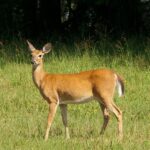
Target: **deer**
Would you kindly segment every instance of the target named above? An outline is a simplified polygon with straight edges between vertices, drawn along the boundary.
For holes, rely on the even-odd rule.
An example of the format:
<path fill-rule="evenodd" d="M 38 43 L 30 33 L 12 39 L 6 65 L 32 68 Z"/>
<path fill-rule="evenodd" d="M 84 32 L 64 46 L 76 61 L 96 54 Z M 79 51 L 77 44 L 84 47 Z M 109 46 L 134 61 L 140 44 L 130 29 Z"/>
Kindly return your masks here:
<path fill-rule="evenodd" d="M 121 76 L 118 75 L 115 71 L 108 69 L 101 69 L 85 71 L 77 73 L 67 74 L 53 74 L 45 72 L 43 68 L 43 56 L 48 53 L 52 50 L 52 44 L 50 43 L 45 44 L 41 50 L 37 49 L 27 40 L 28 47 L 31 53 L 32 73 L 33 82 L 38 89 L 42 96 L 47 102 L 49 107 L 49 111 L 47 121 L 47 126 L 45 134 L 45 141 L 48 140 L 49 134 L 50 129 L 58 107 L 58 105 L 60 106 L 62 121 L 65 128 L 65 136 L 68 140 L 70 137 L 68 126 L 67 113 L 67 104 L 80 104 L 95 100 L 99 103 L 103 116 L 103 122 L 100 133 L 103 135 L 106 128 L 109 122 L 110 118 L 110 113 L 114 114 L 117 120 L 118 124 L 118 135 L 119 139 L 123 139 L 123 129 L 122 116 L 122 112 L 116 105 L 113 101 L 116 89 L 117 89 L 120 98 L 124 95 L 124 81 Z"/>

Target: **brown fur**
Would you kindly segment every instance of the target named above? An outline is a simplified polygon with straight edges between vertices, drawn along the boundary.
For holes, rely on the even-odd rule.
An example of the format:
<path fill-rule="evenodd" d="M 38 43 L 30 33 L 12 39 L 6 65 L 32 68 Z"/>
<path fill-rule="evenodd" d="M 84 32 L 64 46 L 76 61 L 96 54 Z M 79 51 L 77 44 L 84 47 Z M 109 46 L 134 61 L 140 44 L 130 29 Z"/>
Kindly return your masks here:
<path fill-rule="evenodd" d="M 32 73 L 33 80 L 36 86 L 39 90 L 44 99 L 46 99 L 49 105 L 50 110 L 49 111 L 47 127 L 45 136 L 45 140 L 49 139 L 48 138 L 50 128 L 57 109 L 58 104 L 60 105 L 62 117 L 63 125 L 64 123 L 66 133 L 66 137 L 69 138 L 69 133 L 67 125 L 67 104 L 72 103 L 80 103 L 89 101 L 93 99 L 97 100 L 99 102 L 104 118 L 104 122 L 101 131 L 101 133 L 103 133 L 109 121 L 109 111 L 113 112 L 115 115 L 118 121 L 118 128 L 120 139 L 123 135 L 122 130 L 122 113 L 118 107 L 114 104 L 113 99 L 115 89 L 117 80 L 121 83 L 121 87 L 123 92 L 124 90 L 124 84 L 122 79 L 113 71 L 105 69 L 87 71 L 73 74 L 52 74 L 46 73 L 43 69 L 43 59 L 42 61 L 43 55 L 48 52 L 47 51 L 45 47 L 43 47 L 43 51 L 41 50 L 36 50 L 31 43 L 28 42 L 29 47 L 31 51 L 32 57 L 33 66 Z M 49 47 L 52 45 L 48 44 L 45 46 Z"/>

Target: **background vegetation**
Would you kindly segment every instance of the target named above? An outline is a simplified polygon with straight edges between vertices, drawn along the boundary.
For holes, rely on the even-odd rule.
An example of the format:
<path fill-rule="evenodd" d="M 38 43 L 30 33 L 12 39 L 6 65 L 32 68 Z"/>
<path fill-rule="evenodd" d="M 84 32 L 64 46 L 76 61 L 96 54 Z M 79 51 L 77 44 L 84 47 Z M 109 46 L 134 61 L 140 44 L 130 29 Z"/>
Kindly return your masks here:
<path fill-rule="evenodd" d="M 0 5 L 0 20 L 2 20 L 0 23 L 0 37 L 7 38 L 11 39 L 12 36 L 29 38 L 44 39 L 48 37 L 52 37 L 56 39 L 66 40 L 66 37 L 71 36 L 71 37 L 75 36 L 79 38 L 91 38 L 98 39 L 103 37 L 106 33 L 112 36 L 119 36 L 123 34 L 130 35 L 136 34 L 137 35 L 142 34 L 149 35 L 150 31 L 150 0 L 113 0 L 115 1 L 107 0 L 50 0 L 25 0 L 1 0 Z"/>

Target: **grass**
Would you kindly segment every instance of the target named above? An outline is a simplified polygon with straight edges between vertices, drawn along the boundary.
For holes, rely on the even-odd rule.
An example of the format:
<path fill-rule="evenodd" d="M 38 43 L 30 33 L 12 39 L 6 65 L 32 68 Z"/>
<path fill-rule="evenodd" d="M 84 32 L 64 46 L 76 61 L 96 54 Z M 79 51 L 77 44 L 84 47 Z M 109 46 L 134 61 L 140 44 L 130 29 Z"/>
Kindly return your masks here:
<path fill-rule="evenodd" d="M 24 150 L 28 149 L 35 150 L 39 149 L 40 150 L 50 149 L 57 150 L 71 150 L 69 149 L 78 150 L 90 149 L 99 150 L 99 149 L 106 150 L 110 149 L 117 150 L 148 150 L 150 147 L 150 134 L 149 130 L 150 126 L 150 109 L 149 105 L 150 89 L 150 72 L 149 55 L 150 45 L 145 44 L 143 47 L 143 53 L 135 54 L 132 41 L 126 41 L 123 45 L 120 40 L 113 44 L 109 43 L 98 43 L 99 47 L 95 47 L 89 42 L 76 43 L 69 53 L 69 48 L 65 45 L 60 45 L 55 48 L 56 52 L 54 51 L 45 58 L 45 68 L 48 72 L 57 73 L 72 73 L 90 69 L 103 68 L 107 68 L 115 70 L 124 77 L 126 90 L 125 97 L 120 99 L 116 95 L 115 100 L 116 104 L 123 110 L 124 138 L 122 142 L 118 142 L 116 132 L 117 123 L 116 119 L 112 116 L 108 127 L 103 137 L 99 135 L 100 128 L 102 124 L 102 115 L 98 104 L 95 102 L 79 105 L 69 105 L 69 109 L 68 113 L 69 117 L 69 124 L 71 139 L 69 140 L 65 140 L 64 128 L 62 123 L 59 108 L 51 128 L 49 140 L 46 143 L 43 139 L 44 136 L 48 111 L 48 105 L 42 98 L 32 82 L 30 58 L 25 46 L 14 40 L 9 46 L 1 46 L 0 53 L 1 54 L 0 61 L 0 145 L 2 150 Z M 105 51 L 108 47 L 112 50 L 107 53 Z"/>

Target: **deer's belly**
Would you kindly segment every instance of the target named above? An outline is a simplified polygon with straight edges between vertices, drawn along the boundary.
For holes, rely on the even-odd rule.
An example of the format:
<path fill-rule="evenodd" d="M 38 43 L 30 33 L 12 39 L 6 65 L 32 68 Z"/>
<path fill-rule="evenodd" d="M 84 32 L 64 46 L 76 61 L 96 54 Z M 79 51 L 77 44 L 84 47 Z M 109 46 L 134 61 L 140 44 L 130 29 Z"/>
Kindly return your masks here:
<path fill-rule="evenodd" d="M 93 98 L 95 97 L 91 96 L 89 97 L 82 97 L 77 99 L 67 100 L 61 100 L 60 98 L 59 104 L 80 104 L 89 102 L 95 99 Z"/>

